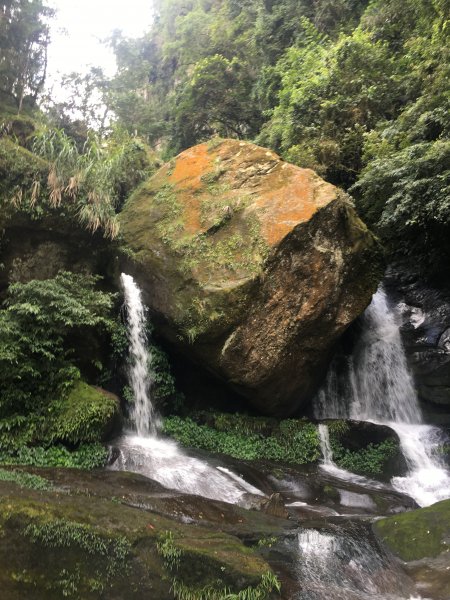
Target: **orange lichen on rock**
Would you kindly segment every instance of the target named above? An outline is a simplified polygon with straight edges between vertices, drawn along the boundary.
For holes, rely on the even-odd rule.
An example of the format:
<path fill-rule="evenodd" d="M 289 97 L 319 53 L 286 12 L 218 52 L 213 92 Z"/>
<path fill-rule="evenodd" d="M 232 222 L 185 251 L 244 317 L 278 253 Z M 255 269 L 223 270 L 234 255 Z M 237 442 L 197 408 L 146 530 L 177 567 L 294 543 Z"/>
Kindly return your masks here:
<path fill-rule="evenodd" d="M 270 218 L 261 218 L 262 234 L 269 246 L 275 246 L 299 224 L 308 221 L 318 209 L 326 205 L 336 197 L 336 188 L 318 179 L 314 172 L 308 169 L 300 169 L 286 163 L 278 167 L 276 171 L 285 170 L 284 184 L 278 186 L 270 185 L 275 174 L 269 175 L 265 191 L 259 196 L 255 203 L 256 207 Z M 279 172 L 276 177 L 279 179 Z"/>
<path fill-rule="evenodd" d="M 175 167 L 173 172 L 169 177 L 169 182 L 174 185 L 178 193 L 178 198 L 182 203 L 184 211 L 184 228 L 186 233 L 192 235 L 201 231 L 200 206 L 200 202 L 199 198 L 195 193 L 204 185 L 201 178 L 206 173 L 210 171 L 212 167 L 211 158 L 208 153 L 206 144 L 201 144 L 184 152 L 176 158 Z"/>
<path fill-rule="evenodd" d="M 175 168 L 168 181 L 181 189 L 190 189 L 192 192 L 200 188 L 203 184 L 201 178 L 204 174 L 210 171 L 212 167 L 211 157 L 208 153 L 207 144 L 200 144 L 180 154 L 175 160 Z"/>

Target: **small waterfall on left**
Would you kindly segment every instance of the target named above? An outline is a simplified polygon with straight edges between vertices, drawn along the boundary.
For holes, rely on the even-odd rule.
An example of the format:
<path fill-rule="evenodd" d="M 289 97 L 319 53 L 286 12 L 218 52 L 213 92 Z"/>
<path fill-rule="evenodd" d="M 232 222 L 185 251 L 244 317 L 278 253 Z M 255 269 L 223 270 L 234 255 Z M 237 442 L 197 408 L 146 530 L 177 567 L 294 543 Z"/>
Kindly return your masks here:
<path fill-rule="evenodd" d="M 151 400 L 151 388 L 152 382 L 149 367 L 151 360 L 148 348 L 146 333 L 146 314 L 145 307 L 142 301 L 140 290 L 131 276 L 122 273 L 121 280 L 125 298 L 125 305 L 127 312 L 127 334 L 129 345 L 130 364 L 128 370 L 128 377 L 134 400 L 130 413 L 130 420 L 139 437 L 145 437 L 151 434 L 155 435 L 160 424 Z"/>
<path fill-rule="evenodd" d="M 112 456 L 116 457 L 109 468 L 139 473 L 159 482 L 167 488 L 248 507 L 253 504 L 251 496 L 263 495 L 259 490 L 234 473 L 222 466 L 214 466 L 205 461 L 185 454 L 174 441 L 166 439 L 157 433 L 161 430 L 161 421 L 152 401 L 151 357 L 149 352 L 146 334 L 146 309 L 143 303 L 141 291 L 132 277 L 126 274 L 121 274 L 121 283 L 124 291 L 130 364 L 128 370 L 128 381 L 133 394 L 133 404 L 130 410 L 130 427 L 121 438 L 112 445 Z"/>

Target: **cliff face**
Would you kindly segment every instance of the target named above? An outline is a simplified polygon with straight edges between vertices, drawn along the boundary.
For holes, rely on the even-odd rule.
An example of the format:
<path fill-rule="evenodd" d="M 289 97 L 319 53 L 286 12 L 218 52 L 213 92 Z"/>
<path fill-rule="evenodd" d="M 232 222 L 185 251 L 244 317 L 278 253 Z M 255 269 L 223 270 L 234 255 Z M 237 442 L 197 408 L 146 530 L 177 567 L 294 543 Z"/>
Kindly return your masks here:
<path fill-rule="evenodd" d="M 284 162 L 272 152 L 249 143 L 227 140 L 197 146 L 184 152 L 160 170 L 130 198 L 121 215 L 122 236 L 132 260 L 131 267 L 145 293 L 145 298 L 163 334 L 178 345 L 185 354 L 201 364 L 249 399 L 258 409 L 271 414 L 290 414 L 310 399 L 322 377 L 335 341 L 368 304 L 379 277 L 379 252 L 373 237 L 357 216 L 348 197 L 335 187 L 323 181 L 311 170 L 299 168 Z"/>

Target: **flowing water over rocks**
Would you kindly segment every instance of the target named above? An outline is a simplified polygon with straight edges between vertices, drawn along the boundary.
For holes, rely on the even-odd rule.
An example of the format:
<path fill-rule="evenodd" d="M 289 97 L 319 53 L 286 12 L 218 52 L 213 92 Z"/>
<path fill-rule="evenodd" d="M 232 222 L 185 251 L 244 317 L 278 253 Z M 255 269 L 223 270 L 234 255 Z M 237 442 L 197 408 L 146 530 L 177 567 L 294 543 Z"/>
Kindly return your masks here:
<path fill-rule="evenodd" d="M 231 471 L 219 466 L 211 466 L 207 461 L 192 457 L 183 452 L 176 443 L 158 436 L 160 421 L 151 399 L 151 374 L 150 370 L 151 358 L 149 354 L 146 336 L 146 311 L 142 301 L 140 290 L 131 276 L 122 273 L 121 282 L 124 290 L 129 346 L 129 381 L 134 400 L 130 414 L 130 430 L 122 437 L 112 443 L 110 468 L 114 470 L 124 470 L 140 473 L 159 482 L 168 488 L 213 499 L 249 506 L 253 504 L 252 496 L 262 496 L 261 492 Z"/>
<path fill-rule="evenodd" d="M 268 531 L 277 529 L 276 518 L 269 516 L 276 505 L 290 520 L 279 519 L 278 532 L 266 552 L 266 558 L 283 582 L 282 598 L 292 600 L 419 600 L 418 589 L 396 560 L 384 550 L 372 532 L 370 521 L 381 515 L 394 515 L 416 507 L 413 497 L 420 503 L 431 503 L 440 493 L 450 495 L 446 488 L 447 474 L 435 456 L 433 445 L 441 442 L 437 429 L 423 425 L 412 382 L 402 353 L 394 316 L 388 309 L 385 294 L 379 291 L 365 318 L 365 328 L 345 381 L 346 394 L 342 394 L 342 381 L 332 369 L 316 408 L 320 417 L 350 418 L 389 424 L 399 435 L 409 468 L 408 477 L 395 477 L 390 485 L 372 480 L 337 467 L 334 462 L 327 424 L 318 425 L 324 458 L 319 466 L 291 466 L 259 461 L 241 461 L 202 452 L 182 451 L 176 443 L 159 436 L 159 417 L 151 404 L 150 362 L 145 335 L 145 311 L 138 288 L 131 277 L 123 275 L 122 280 L 125 292 L 130 350 L 129 377 L 135 400 L 130 416 L 130 430 L 111 445 L 111 470 L 140 473 L 160 486 L 145 498 L 134 493 L 125 502 L 140 509 L 156 511 L 197 526 L 217 526 L 223 531 L 230 531 L 254 544 L 256 532 L 246 522 L 245 514 L 238 518 L 229 511 L 257 508 L 259 535 L 263 535 L 263 520 L 268 519 Z M 437 482 L 440 476 L 444 486 L 439 493 Z M 219 499 L 229 510 L 214 505 Z M 441 600 L 441 595 L 429 596 Z"/>
<path fill-rule="evenodd" d="M 331 369 L 324 387 L 318 395 L 315 414 L 319 418 L 339 418 L 373 422 L 388 425 L 398 434 L 402 450 L 408 465 L 407 477 L 394 477 L 391 482 L 396 489 L 412 496 L 422 507 L 450 497 L 450 475 L 439 452 L 444 442 L 443 433 L 437 428 L 424 424 L 412 378 L 408 368 L 400 336 L 398 320 L 394 309 L 390 307 L 384 289 L 379 289 L 365 314 L 362 334 L 344 375 Z M 333 467 L 328 453 L 325 468 Z M 322 444 L 327 454 L 328 450 L 325 446 L 322 431 Z"/>
<path fill-rule="evenodd" d="M 301 529 L 297 537 L 299 558 L 298 565 L 298 574 L 302 589 L 294 600 L 399 600 L 413 597 L 415 590 L 414 584 L 405 574 L 400 567 L 378 544 L 366 524 L 346 524 L 320 529 Z"/>

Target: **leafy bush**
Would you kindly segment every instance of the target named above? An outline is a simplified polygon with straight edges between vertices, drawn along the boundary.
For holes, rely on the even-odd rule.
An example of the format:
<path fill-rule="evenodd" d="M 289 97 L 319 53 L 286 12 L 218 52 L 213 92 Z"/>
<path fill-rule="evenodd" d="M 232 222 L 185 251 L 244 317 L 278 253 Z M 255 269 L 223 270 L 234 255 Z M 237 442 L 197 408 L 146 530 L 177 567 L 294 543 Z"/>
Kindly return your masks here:
<path fill-rule="evenodd" d="M 164 431 L 186 446 L 199 448 L 213 452 L 223 453 L 236 458 L 248 460 L 263 459 L 274 460 L 302 464 L 317 461 L 320 456 L 320 446 L 317 429 L 313 424 L 304 421 L 292 419 L 278 422 L 274 419 L 254 418 L 238 415 L 222 415 L 212 415 L 211 426 L 198 424 L 189 418 L 171 417 L 164 419 Z M 254 420 L 254 428 L 252 433 L 250 423 Z M 271 423 L 271 428 L 267 428 L 267 423 Z M 260 429 L 260 433 L 255 433 L 255 429 Z"/>
<path fill-rule="evenodd" d="M 378 444 L 369 443 L 366 447 L 357 451 L 344 448 L 338 441 L 332 439 L 331 442 L 333 453 L 333 458 L 337 465 L 352 472 L 367 475 L 375 475 L 383 473 L 386 463 L 398 450 L 398 444 L 391 440 L 387 440 Z"/>
<path fill-rule="evenodd" d="M 53 279 L 34 280 L 24 284 L 17 283 L 10 286 L 4 308 L 0 312 L 0 419 L 31 412 L 45 415 L 49 403 L 67 393 L 80 374 L 73 364 L 76 350 L 71 344 L 71 336 L 85 334 L 91 329 L 108 333 L 116 326 L 110 315 L 114 300 L 114 295 L 94 289 L 99 277 L 62 272 Z"/>
<path fill-rule="evenodd" d="M 25 284 L 17 283 L 10 286 L 4 308 L 0 310 L 0 449 L 17 450 L 28 444 L 50 444 L 60 440 L 75 445 L 81 442 L 92 442 L 101 440 L 117 409 L 116 401 L 81 382 L 77 362 L 86 358 L 77 354 L 77 341 L 93 333 L 104 338 L 106 344 L 118 325 L 111 315 L 116 295 L 95 289 L 98 277 L 61 272 L 53 279 L 39 281 L 35 279 Z"/>
<path fill-rule="evenodd" d="M 71 451 L 61 445 L 45 448 L 40 446 L 26 447 L 21 447 L 14 451 L 8 450 L 0 450 L 0 464 L 9 465 L 26 465 L 40 467 L 59 467 L 83 469 L 90 469 L 104 467 L 107 460 L 108 452 L 105 447 L 98 443 L 96 444 L 82 444 L 75 450 Z"/>

